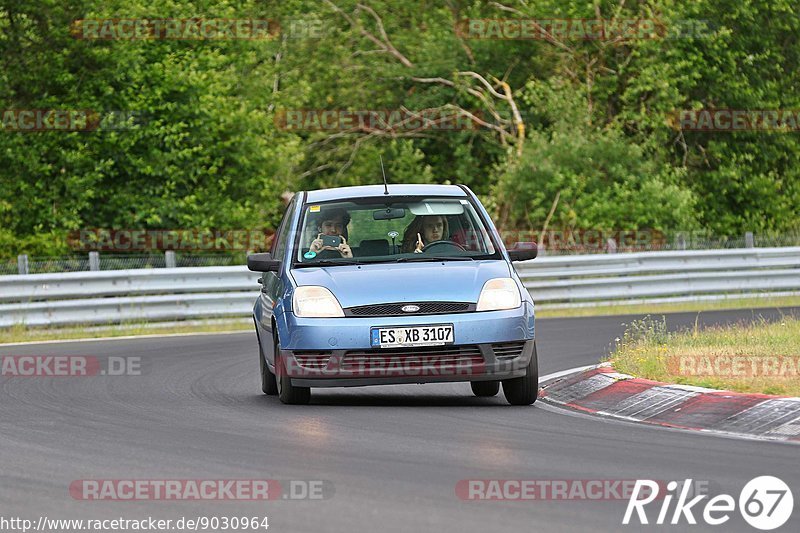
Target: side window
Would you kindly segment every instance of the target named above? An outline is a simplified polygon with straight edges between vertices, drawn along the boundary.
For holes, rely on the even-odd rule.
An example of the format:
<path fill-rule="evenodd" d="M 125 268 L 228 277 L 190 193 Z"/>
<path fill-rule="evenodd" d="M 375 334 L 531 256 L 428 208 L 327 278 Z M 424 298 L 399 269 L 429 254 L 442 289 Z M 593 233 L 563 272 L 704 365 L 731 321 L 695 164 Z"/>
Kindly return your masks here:
<path fill-rule="evenodd" d="M 278 229 L 278 235 L 274 241 L 272 250 L 271 251 L 271 256 L 276 259 L 283 259 L 285 253 L 288 237 L 291 232 L 291 220 L 294 210 L 296 202 L 296 197 L 292 199 L 285 212 Z"/>

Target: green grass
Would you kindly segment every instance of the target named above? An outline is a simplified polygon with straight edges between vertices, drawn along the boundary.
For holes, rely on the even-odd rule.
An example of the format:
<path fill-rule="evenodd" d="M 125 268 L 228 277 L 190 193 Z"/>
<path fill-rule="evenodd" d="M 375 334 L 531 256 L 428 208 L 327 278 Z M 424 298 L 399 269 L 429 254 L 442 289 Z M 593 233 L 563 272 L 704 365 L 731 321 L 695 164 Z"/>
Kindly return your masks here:
<path fill-rule="evenodd" d="M 794 396 L 800 396 L 800 379 L 796 365 L 800 360 L 800 319 L 794 316 L 785 316 L 782 320 L 770 323 L 762 319 L 753 323 L 724 326 L 675 332 L 667 332 L 665 320 L 658 321 L 648 317 L 631 323 L 609 358 L 619 372 L 658 381 L 737 391 Z M 739 369 L 739 375 L 732 375 L 726 362 L 721 367 L 714 366 L 713 361 L 727 361 L 736 360 L 745 362 Z M 762 369 L 777 361 L 766 376 Z M 751 369 L 761 369 L 752 374 Z"/>
<path fill-rule="evenodd" d="M 783 297 L 765 297 L 731 298 L 723 300 L 671 303 L 633 304 L 617 304 L 592 307 L 570 308 L 563 309 L 553 308 L 548 309 L 545 303 L 536 309 L 537 318 L 600 316 L 635 314 L 640 315 L 685 312 L 696 312 L 720 310 L 770 308 L 800 307 L 800 296 L 787 296 Z"/>
<path fill-rule="evenodd" d="M 159 335 L 212 332 L 217 333 L 235 331 L 253 331 L 253 322 L 251 318 L 239 319 L 196 321 L 188 322 L 184 324 L 179 323 L 163 324 L 132 323 L 106 326 L 61 328 L 16 326 L 5 329 L 0 329 L 0 344 L 49 340 L 61 340 L 148 335 Z"/>

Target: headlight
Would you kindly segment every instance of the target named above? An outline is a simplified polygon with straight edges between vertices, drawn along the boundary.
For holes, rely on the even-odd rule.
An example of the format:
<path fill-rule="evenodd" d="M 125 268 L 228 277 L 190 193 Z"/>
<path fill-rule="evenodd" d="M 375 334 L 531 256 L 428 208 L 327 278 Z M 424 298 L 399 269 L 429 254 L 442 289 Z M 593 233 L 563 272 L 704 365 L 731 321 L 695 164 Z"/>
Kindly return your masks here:
<path fill-rule="evenodd" d="M 293 298 L 293 307 L 295 315 L 299 317 L 344 317 L 344 313 L 341 306 L 329 289 L 321 286 L 300 286 L 295 290 Z"/>
<path fill-rule="evenodd" d="M 521 304 L 521 298 L 519 290 L 515 282 L 510 278 L 494 278 L 485 283 L 482 290 L 477 304 L 476 311 L 491 311 L 518 308 Z"/>

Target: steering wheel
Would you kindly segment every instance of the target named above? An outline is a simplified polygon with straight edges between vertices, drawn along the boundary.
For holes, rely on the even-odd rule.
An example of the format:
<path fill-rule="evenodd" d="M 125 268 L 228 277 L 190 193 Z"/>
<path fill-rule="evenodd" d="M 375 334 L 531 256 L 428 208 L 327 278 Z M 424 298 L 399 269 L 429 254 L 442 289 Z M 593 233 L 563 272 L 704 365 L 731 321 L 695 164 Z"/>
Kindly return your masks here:
<path fill-rule="evenodd" d="M 422 251 L 425 253 L 429 252 L 430 249 L 437 246 L 442 247 L 450 247 L 455 248 L 460 251 L 466 251 L 466 249 L 461 245 L 453 241 L 447 240 L 438 240 L 429 243 L 423 247 Z"/>

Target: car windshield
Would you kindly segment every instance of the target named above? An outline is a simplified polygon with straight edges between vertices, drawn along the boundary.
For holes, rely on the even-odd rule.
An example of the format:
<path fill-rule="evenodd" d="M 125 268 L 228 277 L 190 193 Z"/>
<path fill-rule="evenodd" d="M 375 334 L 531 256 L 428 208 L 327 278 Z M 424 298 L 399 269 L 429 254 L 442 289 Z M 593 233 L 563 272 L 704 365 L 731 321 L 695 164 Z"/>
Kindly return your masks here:
<path fill-rule="evenodd" d="M 356 200 L 304 205 L 300 228 L 299 244 L 295 252 L 295 266 L 306 266 L 385 262 L 448 261 L 468 261 L 478 259 L 500 258 L 484 224 L 470 201 L 463 198 L 408 198 L 377 197 Z"/>

